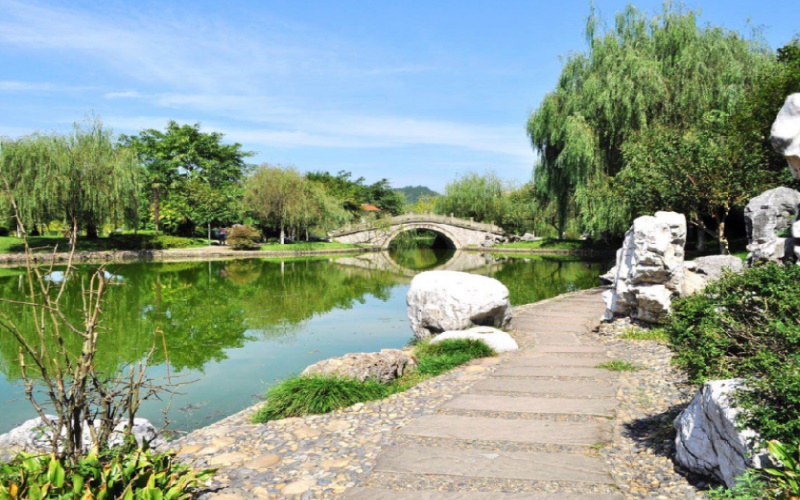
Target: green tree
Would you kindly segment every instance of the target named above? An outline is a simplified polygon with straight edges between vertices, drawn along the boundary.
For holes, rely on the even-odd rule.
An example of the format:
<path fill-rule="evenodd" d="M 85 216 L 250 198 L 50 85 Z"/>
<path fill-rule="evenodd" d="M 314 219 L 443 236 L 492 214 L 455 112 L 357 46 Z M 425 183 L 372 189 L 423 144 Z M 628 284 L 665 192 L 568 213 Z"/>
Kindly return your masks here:
<path fill-rule="evenodd" d="M 242 180 L 246 169 L 245 158 L 253 154 L 242 150 L 241 144 L 222 144 L 223 134 L 216 132 L 201 132 L 199 124 L 189 125 L 181 125 L 171 120 L 164 131 L 152 129 L 144 130 L 135 136 L 122 136 L 123 142 L 135 151 L 146 172 L 146 185 L 151 194 L 153 216 L 156 232 L 160 229 L 161 208 L 162 202 L 174 192 L 186 189 L 185 182 L 196 181 L 207 183 L 211 188 L 221 190 L 228 189 Z"/>
<path fill-rule="evenodd" d="M 49 135 L 35 134 L 4 143 L 0 163 L 3 177 L 18 203 L 20 216 L 24 225 L 32 227 L 46 221 L 66 219 L 71 225 L 85 229 L 88 238 L 97 238 L 99 226 L 108 221 L 117 224 L 128 218 L 136 219 L 130 208 L 138 205 L 139 180 L 135 159 L 128 149 L 117 144 L 111 131 L 103 127 L 99 119 L 94 119 L 85 126 L 76 124 L 69 135 Z"/>
<path fill-rule="evenodd" d="M 436 213 L 447 215 L 451 214 L 461 218 L 472 218 L 479 222 L 502 224 L 506 218 L 506 206 L 505 193 L 508 189 L 500 178 L 493 173 L 482 175 L 474 173 L 468 173 L 446 185 L 444 193 L 435 199 Z"/>
<path fill-rule="evenodd" d="M 563 234 L 569 216 L 579 218 L 584 227 L 594 232 L 609 230 L 620 233 L 629 223 L 629 214 L 611 187 L 611 180 L 624 167 L 623 144 L 638 131 L 657 125 L 687 129 L 700 122 L 706 113 L 713 110 L 732 115 L 746 88 L 764 68 L 773 64 L 773 56 L 759 40 L 747 40 L 737 33 L 720 28 L 698 26 L 696 14 L 679 4 L 666 3 L 660 15 L 649 18 L 631 5 L 616 16 L 614 28 L 603 29 L 595 9 L 591 10 L 586 29 L 588 51 L 568 56 L 556 88 L 547 95 L 528 120 L 528 134 L 541 159 L 534 172 L 540 204 L 552 206 L 558 214 L 558 233 Z"/>
<path fill-rule="evenodd" d="M 302 216 L 302 209 L 307 201 L 306 197 L 305 180 L 295 168 L 284 169 L 263 164 L 245 181 L 244 196 L 244 203 L 253 214 L 261 221 L 278 229 L 280 233 L 280 244 L 285 244 L 286 229 L 292 227 Z"/>

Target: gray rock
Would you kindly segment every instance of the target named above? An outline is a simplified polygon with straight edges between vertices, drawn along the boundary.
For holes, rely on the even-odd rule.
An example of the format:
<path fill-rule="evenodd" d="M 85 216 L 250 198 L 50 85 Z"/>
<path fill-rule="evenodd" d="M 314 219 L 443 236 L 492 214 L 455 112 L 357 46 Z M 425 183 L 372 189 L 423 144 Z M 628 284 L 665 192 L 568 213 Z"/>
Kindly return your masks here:
<path fill-rule="evenodd" d="M 789 263 L 794 261 L 794 240 L 787 237 L 797 217 L 800 204 L 800 192 L 784 187 L 779 187 L 765 192 L 749 201 L 744 212 L 749 245 L 747 247 L 750 253 L 747 260 L 748 266 L 764 263 Z"/>
<path fill-rule="evenodd" d="M 51 453 L 50 439 L 54 429 L 40 418 L 36 417 L 25 422 L 7 433 L 0 436 L 0 450 L 12 455 L 19 451 Z M 144 442 L 148 443 L 150 447 L 155 448 L 163 446 L 166 442 L 158 431 L 147 419 L 135 418 L 132 432 L 133 436 L 140 445 Z M 112 447 L 122 444 L 127 422 L 117 425 L 109 440 L 108 445 Z M 83 450 L 89 450 L 92 445 L 88 424 L 85 424 L 83 434 Z M 57 417 L 53 415 L 46 415 L 47 419 L 53 423 L 57 422 Z"/>
<path fill-rule="evenodd" d="M 396 349 L 385 349 L 380 352 L 366 353 L 353 353 L 340 357 L 326 359 L 309 366 L 303 371 L 301 375 L 309 375 L 313 374 L 351 378 L 363 381 L 370 379 L 383 384 L 387 384 L 406 373 L 414 371 L 417 364 L 415 359 L 403 351 Z"/>
<path fill-rule="evenodd" d="M 731 405 L 730 397 L 736 389 L 741 388 L 741 381 L 736 379 L 707 381 L 687 408 L 675 419 L 674 424 L 677 434 L 675 439 L 676 449 L 675 460 L 683 467 L 695 473 L 714 477 L 730 488 L 735 484 L 735 479 L 749 467 L 760 467 L 769 465 L 768 453 L 753 452 L 753 446 L 758 437 L 754 431 L 747 429 L 739 430 L 735 419 L 740 411 Z"/>
<path fill-rule="evenodd" d="M 481 340 L 498 353 L 512 351 L 519 349 L 517 342 L 507 333 L 492 327 L 480 326 L 465 330 L 447 331 L 437 335 L 431 340 L 431 345 L 449 339 L 470 339 Z"/>
<path fill-rule="evenodd" d="M 716 280 L 720 278 L 724 272 L 741 273 L 744 268 L 744 264 L 740 258 L 730 255 L 712 255 L 698 258 L 692 261 L 685 262 L 685 268 L 698 274 L 703 275 L 709 280 Z"/>
<path fill-rule="evenodd" d="M 681 290 L 681 297 L 684 297 L 696 294 L 702 292 L 708 284 L 708 278 L 702 274 L 697 273 L 691 270 L 687 267 L 684 271 L 684 279 Z"/>
<path fill-rule="evenodd" d="M 384 349 L 379 352 L 362 352 L 347 354 L 338 358 L 324 359 L 310 366 L 303 371 L 302 375 L 324 375 L 340 377 L 353 378 L 362 382 L 371 379 L 382 384 L 387 384 L 393 380 L 417 369 L 417 361 L 412 357 L 399 349 Z"/>
<path fill-rule="evenodd" d="M 613 276 L 606 275 L 605 279 L 612 279 L 611 289 L 604 292 L 603 297 L 607 307 L 604 320 L 610 320 L 618 316 L 628 316 L 648 322 L 661 322 L 669 312 L 672 297 L 680 294 L 684 278 L 684 247 L 686 239 L 686 220 L 683 215 L 672 212 L 658 212 L 653 216 L 645 216 L 637 218 L 625 236 L 622 248 L 618 250 L 616 263 Z"/>
<path fill-rule="evenodd" d="M 787 97 L 783 107 L 779 112 L 772 126 L 771 133 L 771 141 L 775 150 L 786 157 L 792 174 L 795 179 L 800 179 L 800 93 L 796 93 Z"/>
<path fill-rule="evenodd" d="M 413 278 L 407 297 L 407 309 L 411 327 L 418 339 L 425 339 L 445 331 L 454 330 L 462 330 L 476 326 L 490 326 L 501 329 L 507 328 L 511 319 L 511 308 L 508 289 L 499 281 L 488 277 L 453 271 L 427 271 L 419 274 Z"/>
<path fill-rule="evenodd" d="M 520 241 L 530 242 L 537 241 L 543 239 L 540 237 L 536 237 L 534 233 L 525 233 L 520 239 Z"/>

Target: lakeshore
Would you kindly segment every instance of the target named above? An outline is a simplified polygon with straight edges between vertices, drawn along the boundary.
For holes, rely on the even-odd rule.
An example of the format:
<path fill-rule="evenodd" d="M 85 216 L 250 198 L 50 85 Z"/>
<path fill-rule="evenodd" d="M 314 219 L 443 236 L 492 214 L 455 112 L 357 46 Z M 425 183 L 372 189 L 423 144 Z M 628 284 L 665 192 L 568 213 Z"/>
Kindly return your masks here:
<path fill-rule="evenodd" d="M 670 430 L 675 408 L 687 402 L 691 392 L 683 375 L 669 366 L 670 349 L 655 342 L 622 340 L 613 334 L 614 324 L 597 328 L 602 304 L 598 288 L 516 307 L 512 333 L 520 343 L 521 351 L 475 361 L 381 401 L 362 403 L 332 413 L 252 425 L 249 419 L 257 405 L 172 442 L 184 459 L 199 467 L 221 468 L 203 497 L 224 500 L 239 498 L 444 498 L 586 498 L 702 498 L 703 481 L 694 486 L 672 465 Z M 637 364 L 642 370 L 631 372 L 607 372 L 591 368 L 606 359 L 621 359 Z M 522 467 L 495 468 L 491 466 L 521 460 Z"/>

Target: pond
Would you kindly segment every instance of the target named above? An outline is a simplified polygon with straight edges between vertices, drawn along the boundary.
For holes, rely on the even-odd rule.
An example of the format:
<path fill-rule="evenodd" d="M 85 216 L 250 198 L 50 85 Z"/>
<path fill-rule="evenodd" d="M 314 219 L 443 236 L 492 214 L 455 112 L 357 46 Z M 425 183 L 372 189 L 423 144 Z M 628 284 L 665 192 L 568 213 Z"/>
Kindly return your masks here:
<path fill-rule="evenodd" d="M 105 301 L 98 367 L 114 372 L 140 359 L 152 345 L 155 331 L 163 332 L 167 355 L 157 350 L 148 372 L 156 378 L 169 374 L 185 384 L 169 403 L 170 429 L 188 431 L 209 424 L 254 404 L 269 386 L 319 360 L 348 353 L 403 347 L 413 336 L 407 320 L 405 298 L 412 276 L 427 269 L 453 269 L 494 277 L 508 286 L 513 305 L 538 301 L 564 292 L 593 287 L 606 264 L 545 256 L 495 256 L 448 250 L 421 249 L 384 253 L 371 253 L 348 256 L 274 260 L 256 259 L 199 262 L 114 264 L 106 267 L 113 278 Z M 18 347 L 7 331 L 0 331 L 0 434 L 36 415 L 23 395 L 18 362 Z M 16 300 L 24 299 L 24 271 L 17 269 L 0 269 L 0 298 Z M 68 284 L 64 298 L 65 312 L 77 316 L 81 302 L 80 281 L 90 276 L 94 267 L 81 266 Z M 147 401 L 139 415 L 160 425 L 167 401 Z M 30 313 L 23 313 L 11 304 L 3 302 L 0 306 L 24 325 L 32 321 Z M 60 279 L 57 271 L 51 279 Z"/>

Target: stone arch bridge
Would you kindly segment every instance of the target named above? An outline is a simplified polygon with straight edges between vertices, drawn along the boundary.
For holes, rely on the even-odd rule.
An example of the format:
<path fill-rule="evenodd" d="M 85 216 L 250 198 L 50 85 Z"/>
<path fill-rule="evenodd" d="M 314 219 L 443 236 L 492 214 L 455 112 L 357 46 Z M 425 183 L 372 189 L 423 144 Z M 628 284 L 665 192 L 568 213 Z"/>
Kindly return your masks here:
<path fill-rule="evenodd" d="M 375 248 L 387 249 L 392 240 L 402 232 L 414 230 L 427 230 L 437 233 L 450 242 L 453 248 L 458 249 L 480 245 L 488 240 L 492 241 L 505 235 L 504 231 L 499 227 L 493 224 L 485 224 L 453 217 L 429 214 L 406 214 L 355 225 L 349 225 L 333 232 L 331 236 L 334 241 L 352 244 L 370 245 Z"/>

